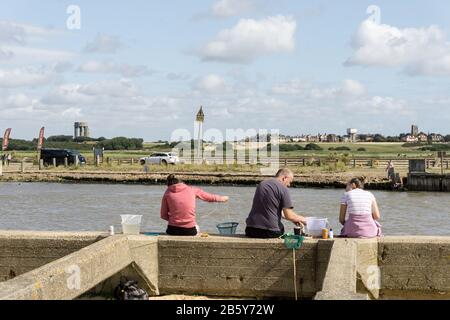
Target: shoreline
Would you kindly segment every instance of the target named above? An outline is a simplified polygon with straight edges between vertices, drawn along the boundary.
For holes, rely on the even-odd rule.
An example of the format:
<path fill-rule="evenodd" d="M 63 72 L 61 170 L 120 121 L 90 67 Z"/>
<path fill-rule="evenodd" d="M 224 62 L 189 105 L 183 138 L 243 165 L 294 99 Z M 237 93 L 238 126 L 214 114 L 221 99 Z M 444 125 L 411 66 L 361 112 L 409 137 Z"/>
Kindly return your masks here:
<path fill-rule="evenodd" d="M 150 173 L 132 172 L 44 172 L 37 171 L 21 173 L 4 172 L 0 178 L 0 182 L 25 182 L 30 183 L 34 182 L 53 183 L 78 183 L 119 184 L 164 185 L 169 172 L 156 172 Z M 185 182 L 192 185 L 236 186 L 255 186 L 265 179 L 271 177 L 252 173 L 225 173 L 179 172 L 175 174 Z M 343 189 L 350 178 L 358 175 L 345 172 L 343 173 L 325 173 L 303 174 L 297 175 L 291 188 L 312 188 Z M 365 190 L 380 190 L 393 191 L 390 182 L 385 178 L 378 175 L 366 176 Z"/>

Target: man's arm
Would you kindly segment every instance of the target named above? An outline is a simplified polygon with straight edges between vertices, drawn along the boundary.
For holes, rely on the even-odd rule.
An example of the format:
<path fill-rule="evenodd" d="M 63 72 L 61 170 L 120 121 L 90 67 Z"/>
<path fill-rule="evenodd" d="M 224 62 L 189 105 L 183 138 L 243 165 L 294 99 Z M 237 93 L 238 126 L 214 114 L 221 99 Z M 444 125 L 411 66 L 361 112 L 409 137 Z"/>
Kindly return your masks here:
<path fill-rule="evenodd" d="M 290 208 L 284 208 L 282 212 L 282 214 L 283 218 L 290 221 L 294 223 L 301 223 L 305 225 L 307 224 L 306 218 L 300 215 L 298 215 Z"/>
<path fill-rule="evenodd" d="M 341 204 L 340 211 L 339 220 L 342 225 L 346 224 L 345 223 L 345 220 L 347 208 L 347 205 L 343 204 Z"/>

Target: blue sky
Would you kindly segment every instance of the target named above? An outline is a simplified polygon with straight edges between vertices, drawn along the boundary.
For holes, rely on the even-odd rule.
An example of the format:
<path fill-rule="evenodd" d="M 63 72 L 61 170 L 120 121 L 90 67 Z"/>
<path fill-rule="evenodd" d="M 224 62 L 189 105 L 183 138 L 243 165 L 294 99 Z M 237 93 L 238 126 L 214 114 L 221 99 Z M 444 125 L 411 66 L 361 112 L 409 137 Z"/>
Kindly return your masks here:
<path fill-rule="evenodd" d="M 411 123 L 417 123 L 423 131 L 449 134 L 450 108 L 450 3 L 442 1 L 287 1 L 242 0 L 176 1 L 48 1 L 43 2 L 3 0 L 0 15 L 0 129 L 13 128 L 12 138 L 34 138 L 42 126 L 46 126 L 46 135 L 72 134 L 74 121 L 89 122 L 93 137 L 134 136 L 148 140 L 168 140 L 174 130 L 182 128 L 192 131 L 195 111 L 203 104 L 206 115 L 205 129 L 217 128 L 223 132 L 227 129 L 278 129 L 284 134 L 345 133 L 346 128 L 355 127 L 361 132 L 392 135 L 408 131 Z M 66 11 L 73 4 L 80 9 L 80 29 L 68 30 L 66 22 L 70 15 Z M 366 13 L 370 5 L 378 6 L 372 13 Z"/>

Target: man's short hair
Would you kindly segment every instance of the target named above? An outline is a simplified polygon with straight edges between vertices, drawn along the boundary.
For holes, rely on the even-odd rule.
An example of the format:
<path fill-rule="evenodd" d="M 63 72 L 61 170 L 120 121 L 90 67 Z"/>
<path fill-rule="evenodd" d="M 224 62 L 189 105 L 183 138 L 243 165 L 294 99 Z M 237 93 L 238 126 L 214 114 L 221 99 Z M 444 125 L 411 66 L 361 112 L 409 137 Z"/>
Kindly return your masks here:
<path fill-rule="evenodd" d="M 281 169 L 277 172 L 276 177 L 277 178 L 284 176 L 292 176 L 294 175 L 292 171 L 290 169 L 286 168 L 283 168 Z"/>

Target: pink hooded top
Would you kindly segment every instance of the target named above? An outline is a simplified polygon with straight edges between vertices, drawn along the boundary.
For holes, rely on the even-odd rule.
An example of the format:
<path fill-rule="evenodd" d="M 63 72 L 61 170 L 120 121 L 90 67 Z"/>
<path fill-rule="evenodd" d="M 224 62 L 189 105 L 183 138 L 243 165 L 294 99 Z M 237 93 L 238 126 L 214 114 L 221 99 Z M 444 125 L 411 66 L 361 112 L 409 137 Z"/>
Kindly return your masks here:
<path fill-rule="evenodd" d="M 179 183 L 174 185 L 169 186 L 163 197 L 161 207 L 161 218 L 167 221 L 171 227 L 172 226 L 186 228 L 192 228 L 196 226 L 196 199 L 198 198 L 204 201 L 211 202 L 218 202 L 222 200 L 222 196 L 207 193 L 199 188 L 191 187 L 183 183 Z"/>

